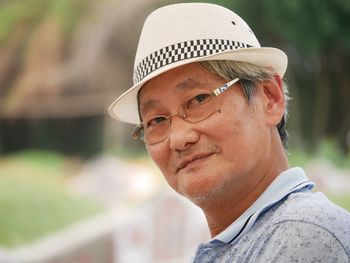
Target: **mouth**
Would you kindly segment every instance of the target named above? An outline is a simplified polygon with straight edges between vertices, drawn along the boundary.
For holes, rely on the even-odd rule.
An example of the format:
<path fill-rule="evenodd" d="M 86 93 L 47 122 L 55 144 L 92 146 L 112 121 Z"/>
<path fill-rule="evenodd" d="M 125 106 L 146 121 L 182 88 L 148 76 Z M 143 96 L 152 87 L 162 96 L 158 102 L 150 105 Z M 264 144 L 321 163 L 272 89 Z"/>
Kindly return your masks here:
<path fill-rule="evenodd" d="M 196 164 L 202 161 L 203 161 L 212 155 L 214 154 L 212 153 L 208 153 L 204 154 L 199 154 L 186 159 L 180 162 L 179 165 L 178 165 L 175 173 L 177 174 L 177 173 L 186 168 Z"/>

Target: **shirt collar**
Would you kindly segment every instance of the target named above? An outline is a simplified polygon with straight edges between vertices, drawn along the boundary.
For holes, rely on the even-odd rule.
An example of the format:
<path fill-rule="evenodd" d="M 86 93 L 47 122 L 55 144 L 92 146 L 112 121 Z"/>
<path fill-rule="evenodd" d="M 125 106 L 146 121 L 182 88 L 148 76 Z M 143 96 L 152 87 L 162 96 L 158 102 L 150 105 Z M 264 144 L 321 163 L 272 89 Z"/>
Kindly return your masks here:
<path fill-rule="evenodd" d="M 298 167 L 294 167 L 296 168 L 291 168 L 281 173 L 249 208 L 237 219 L 228 227 L 222 232 L 215 237 L 214 237 L 212 241 L 217 240 L 227 243 L 232 243 L 236 241 L 253 226 L 259 214 L 266 210 L 276 203 L 278 202 L 291 193 L 301 191 L 304 189 L 311 189 L 314 187 L 314 183 L 308 180 L 303 170 Z"/>

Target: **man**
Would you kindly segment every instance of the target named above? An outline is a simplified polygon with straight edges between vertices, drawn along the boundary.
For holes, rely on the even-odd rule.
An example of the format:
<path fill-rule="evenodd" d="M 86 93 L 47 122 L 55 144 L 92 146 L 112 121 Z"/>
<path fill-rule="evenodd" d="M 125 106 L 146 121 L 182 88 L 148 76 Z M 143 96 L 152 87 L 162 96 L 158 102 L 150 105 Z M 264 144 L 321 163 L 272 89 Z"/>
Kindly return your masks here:
<path fill-rule="evenodd" d="M 322 193 L 312 193 L 313 183 L 308 180 L 301 168 L 289 168 L 284 148 L 287 135 L 285 130 L 286 106 L 288 100 L 287 89 L 282 79 L 287 67 L 287 56 L 279 49 L 262 47 L 247 24 L 237 15 L 228 9 L 212 4 L 188 3 L 165 6 L 153 12 L 146 20 L 140 39 L 135 60 L 134 85 L 111 105 L 109 112 L 111 116 L 120 121 L 138 124 L 133 135 L 143 140 L 151 157 L 160 169 L 171 187 L 180 194 L 185 196 L 202 209 L 206 217 L 212 238 L 210 242 L 199 247 L 193 262 L 350 262 L 350 214 L 332 203 Z"/>

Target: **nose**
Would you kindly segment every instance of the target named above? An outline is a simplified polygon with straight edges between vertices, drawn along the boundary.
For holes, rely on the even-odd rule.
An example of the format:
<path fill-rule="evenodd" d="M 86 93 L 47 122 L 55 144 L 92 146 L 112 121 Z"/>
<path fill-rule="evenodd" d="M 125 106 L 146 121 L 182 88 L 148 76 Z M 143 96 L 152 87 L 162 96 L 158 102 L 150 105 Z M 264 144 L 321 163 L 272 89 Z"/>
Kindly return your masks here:
<path fill-rule="evenodd" d="M 199 139 L 199 133 L 194 128 L 195 123 L 191 123 L 187 122 L 178 116 L 174 116 L 172 119 L 171 123 L 171 127 L 169 136 L 170 146 L 171 149 L 181 151 L 186 149 L 197 142 Z"/>

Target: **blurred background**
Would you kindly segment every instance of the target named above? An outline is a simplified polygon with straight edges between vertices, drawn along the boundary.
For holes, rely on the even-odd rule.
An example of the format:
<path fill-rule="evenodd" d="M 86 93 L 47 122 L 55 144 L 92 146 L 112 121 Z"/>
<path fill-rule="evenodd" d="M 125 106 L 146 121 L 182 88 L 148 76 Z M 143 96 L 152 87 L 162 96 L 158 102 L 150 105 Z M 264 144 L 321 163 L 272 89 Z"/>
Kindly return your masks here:
<path fill-rule="evenodd" d="M 132 126 L 115 122 L 105 113 L 112 100 L 132 85 L 133 62 L 139 35 L 146 16 L 155 8 L 178 1 L 135 0 L 0 0 L 0 262 L 172 262 L 188 262 L 199 243 L 207 240 L 209 233 L 200 210 L 170 190 L 157 169 L 148 158 L 143 143 L 132 141 L 130 134 Z M 333 201 L 350 211 L 350 2 L 346 0 L 235 0 L 210 1 L 228 7 L 242 16 L 254 31 L 262 46 L 273 46 L 284 50 L 289 55 L 289 65 L 285 79 L 290 87 L 291 101 L 289 111 L 288 130 L 290 134 L 288 154 L 291 166 L 302 166 L 317 184 L 317 189 L 325 192 Z"/>

